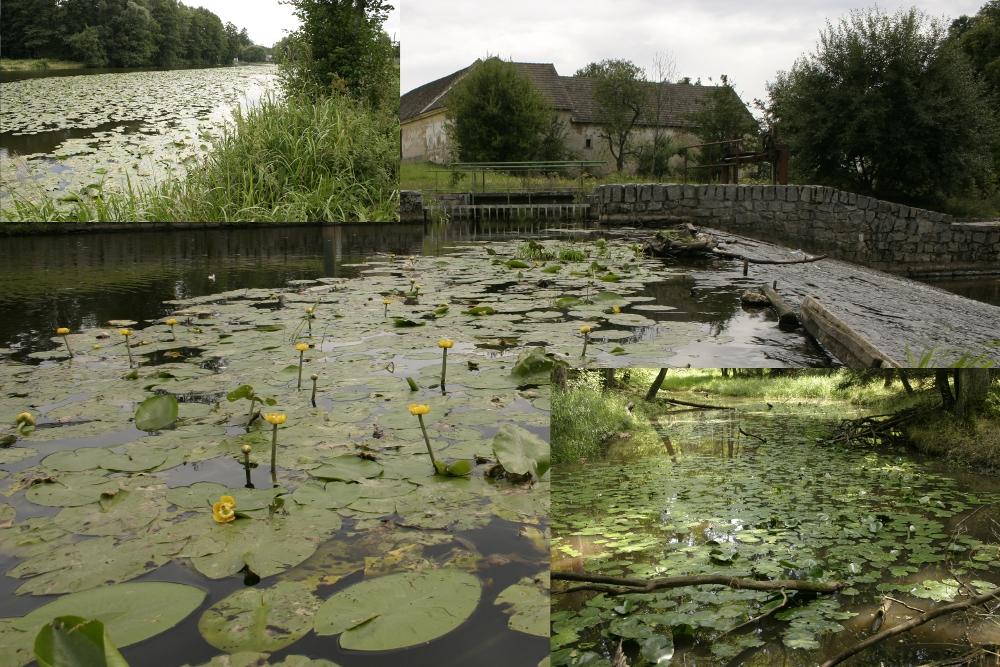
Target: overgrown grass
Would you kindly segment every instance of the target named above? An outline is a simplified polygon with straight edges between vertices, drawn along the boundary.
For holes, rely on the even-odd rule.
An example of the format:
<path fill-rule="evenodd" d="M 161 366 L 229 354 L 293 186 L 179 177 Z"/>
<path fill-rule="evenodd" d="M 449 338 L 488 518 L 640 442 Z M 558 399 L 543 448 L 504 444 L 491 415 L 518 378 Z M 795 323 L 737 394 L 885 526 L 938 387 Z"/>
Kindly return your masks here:
<path fill-rule="evenodd" d="M 1000 191 L 990 197 L 983 197 L 977 198 L 972 196 L 948 199 L 942 208 L 947 213 L 961 219 L 972 219 L 995 220 L 1000 219 Z"/>
<path fill-rule="evenodd" d="M 855 405 L 882 408 L 899 408 L 920 400 L 933 391 L 932 387 L 920 385 L 916 380 L 911 381 L 916 391 L 913 397 L 904 396 L 898 381 L 886 389 L 881 380 L 861 385 L 843 386 L 844 375 L 842 371 L 803 373 L 787 376 L 776 375 L 723 377 L 720 369 L 670 369 L 660 391 L 699 393 L 705 395 L 776 401 L 845 401 Z M 629 381 L 639 389 L 648 388 L 658 369 L 633 369 Z"/>
<path fill-rule="evenodd" d="M 619 391 L 603 393 L 598 385 L 585 379 L 572 383 L 565 391 L 553 391 L 551 418 L 551 454 L 553 464 L 574 463 L 601 458 L 618 443 L 617 451 L 649 452 L 662 449 L 661 439 L 648 420 L 641 406 L 635 405 L 631 414 L 628 409 L 629 397 Z"/>
<path fill-rule="evenodd" d="M 969 419 L 960 418 L 951 413 L 940 410 L 928 414 L 922 421 L 907 428 L 907 435 L 912 445 L 919 451 L 967 466 L 974 466 L 983 471 L 1000 472 L 1000 385 L 994 383 L 983 410 Z"/>
<path fill-rule="evenodd" d="M 93 197 L 82 197 L 67 205 L 48 198 L 39 200 L 15 199 L 0 214 L 0 219 L 14 221 L 97 222 L 169 221 L 224 222 L 347 221 L 390 221 L 398 218 L 398 121 L 394 115 L 373 111 L 348 97 L 338 96 L 315 101 L 297 98 L 278 101 L 271 98 L 246 111 L 239 111 L 201 164 L 191 169 L 185 177 L 149 187 L 128 186 L 123 190 L 106 188 Z"/>
<path fill-rule="evenodd" d="M 0 71 L 42 71 L 62 69 L 81 69 L 86 67 L 86 63 L 71 61 L 47 59 L 48 58 L 36 59 L 16 59 L 2 58 L 0 61 Z"/>

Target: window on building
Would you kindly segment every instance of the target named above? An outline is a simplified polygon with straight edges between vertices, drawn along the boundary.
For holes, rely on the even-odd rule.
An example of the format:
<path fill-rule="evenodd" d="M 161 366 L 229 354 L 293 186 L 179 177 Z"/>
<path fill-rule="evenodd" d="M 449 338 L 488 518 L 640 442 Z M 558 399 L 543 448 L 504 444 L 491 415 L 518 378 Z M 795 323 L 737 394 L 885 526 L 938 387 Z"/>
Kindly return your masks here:
<path fill-rule="evenodd" d="M 587 149 L 591 149 L 592 147 L 592 139 L 588 137 L 585 141 L 585 148 Z"/>

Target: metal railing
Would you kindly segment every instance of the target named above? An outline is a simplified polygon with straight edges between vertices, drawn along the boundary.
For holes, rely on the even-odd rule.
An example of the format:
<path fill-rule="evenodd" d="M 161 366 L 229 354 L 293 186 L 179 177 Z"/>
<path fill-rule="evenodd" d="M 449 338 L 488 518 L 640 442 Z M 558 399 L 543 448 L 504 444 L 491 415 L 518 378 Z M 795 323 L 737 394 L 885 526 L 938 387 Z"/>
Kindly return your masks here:
<path fill-rule="evenodd" d="M 456 162 L 443 165 L 441 169 L 430 170 L 435 176 L 434 192 L 454 191 L 457 186 L 455 174 L 472 174 L 471 192 L 507 192 L 552 189 L 553 174 L 562 174 L 579 170 L 573 178 L 578 179 L 578 188 L 568 188 L 563 185 L 557 187 L 561 190 L 584 190 L 584 178 L 589 169 L 606 167 L 606 161 L 588 160 L 571 160 L 565 161 L 480 162 Z M 504 174 L 514 177 L 520 177 L 521 181 L 517 186 L 493 182 L 488 184 L 488 175 Z M 447 184 L 442 186 L 438 178 L 438 174 L 448 174 Z M 533 183 L 534 180 L 547 181 L 542 183 Z"/>

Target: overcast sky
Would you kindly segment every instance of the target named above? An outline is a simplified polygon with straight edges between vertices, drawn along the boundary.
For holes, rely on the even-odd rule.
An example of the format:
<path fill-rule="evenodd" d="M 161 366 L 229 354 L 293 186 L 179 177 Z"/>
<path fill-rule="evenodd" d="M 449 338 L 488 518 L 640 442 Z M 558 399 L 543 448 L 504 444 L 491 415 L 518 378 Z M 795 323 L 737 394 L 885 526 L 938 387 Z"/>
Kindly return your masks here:
<path fill-rule="evenodd" d="M 777 71 L 789 68 L 799 54 L 813 49 L 826 18 L 836 19 L 853 9 L 875 5 L 845 0 L 617 0 L 513 0 L 457 3 L 452 0 L 408 0 L 401 13 L 406 35 L 401 41 L 401 91 L 406 91 L 462 68 L 487 54 L 525 62 L 552 62 L 561 75 L 570 75 L 587 63 L 608 58 L 626 58 L 645 68 L 651 76 L 656 52 L 672 54 L 680 77 L 701 78 L 704 83 L 726 72 L 746 102 L 765 95 L 765 83 L 774 78 Z M 932 16 L 949 18 L 975 13 L 987 0 L 882 0 L 878 5 L 889 13 L 903 7 L 916 6 Z"/>
<path fill-rule="evenodd" d="M 298 22 L 293 14 L 292 7 L 277 0 L 184 0 L 184 4 L 194 7 L 200 6 L 208 9 L 220 17 L 224 23 L 231 22 L 241 28 L 246 27 L 253 42 L 265 46 L 271 46 L 288 32 L 297 28 Z M 399 1 L 384 26 L 389 35 L 399 37 L 400 23 Z"/>

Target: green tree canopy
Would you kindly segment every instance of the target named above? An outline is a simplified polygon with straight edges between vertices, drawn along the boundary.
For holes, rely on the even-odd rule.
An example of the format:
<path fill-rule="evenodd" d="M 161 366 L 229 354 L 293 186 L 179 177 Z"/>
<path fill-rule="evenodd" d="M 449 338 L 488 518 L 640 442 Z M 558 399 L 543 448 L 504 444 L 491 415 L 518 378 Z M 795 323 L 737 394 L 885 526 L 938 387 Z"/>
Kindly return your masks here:
<path fill-rule="evenodd" d="M 649 94 L 644 72 L 641 68 L 630 61 L 622 59 L 607 59 L 597 62 L 591 63 L 576 72 L 575 76 L 591 77 L 595 79 L 594 97 L 600 113 L 602 130 L 600 135 L 608 142 L 609 150 L 616 161 L 617 171 L 622 172 L 626 159 L 631 151 L 631 138 L 632 132 L 641 115 Z"/>
<path fill-rule="evenodd" d="M 539 158 L 546 136 L 550 133 L 554 112 L 528 76 L 521 73 L 514 64 L 492 57 L 477 63 L 450 91 L 447 104 L 448 130 L 453 149 L 461 161 L 479 162 L 488 161 L 527 161 Z"/>
<path fill-rule="evenodd" d="M 768 111 L 791 150 L 794 167 L 803 179 L 871 194 L 884 198 L 913 203 L 933 203 L 964 191 L 976 182 L 984 186 L 991 169 L 988 147 L 994 124 L 984 92 L 961 53 L 946 40 L 943 26 L 914 9 L 887 15 L 878 10 L 856 11 L 836 24 L 828 22 L 815 52 L 799 58 L 789 72 L 782 72 L 768 87 L 770 99 Z"/>
<path fill-rule="evenodd" d="M 388 95 L 389 81 L 397 76 L 391 41 L 381 28 L 393 7 L 383 0 L 287 0 L 301 22 L 301 28 L 295 34 L 296 49 L 285 51 L 281 59 L 286 87 L 293 91 L 316 97 L 339 91 L 346 91 L 375 105 L 383 105 L 393 99 L 398 103 L 398 89 Z"/>
<path fill-rule="evenodd" d="M 949 33 L 969 59 L 975 71 L 994 95 L 1000 99 L 1000 0 L 990 0 L 974 17 L 962 16 L 952 23 Z"/>

